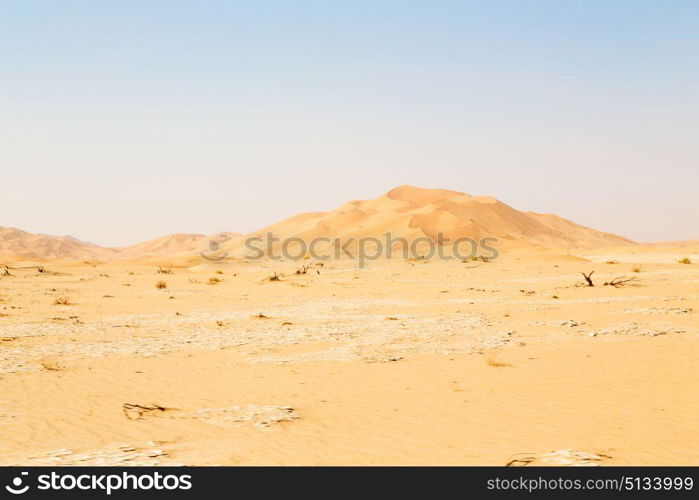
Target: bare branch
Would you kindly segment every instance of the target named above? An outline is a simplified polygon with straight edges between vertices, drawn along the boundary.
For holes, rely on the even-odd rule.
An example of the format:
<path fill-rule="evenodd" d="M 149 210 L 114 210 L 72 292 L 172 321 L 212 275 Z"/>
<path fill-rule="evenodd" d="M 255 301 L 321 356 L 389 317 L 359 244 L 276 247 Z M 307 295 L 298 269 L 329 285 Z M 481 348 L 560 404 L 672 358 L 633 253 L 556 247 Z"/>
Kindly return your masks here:
<path fill-rule="evenodd" d="M 628 278 L 624 276 L 623 276 L 612 279 L 611 281 L 607 282 L 604 283 L 604 286 L 609 286 L 620 287 L 629 282 L 636 281 L 637 279 L 636 277 L 632 277 Z"/>

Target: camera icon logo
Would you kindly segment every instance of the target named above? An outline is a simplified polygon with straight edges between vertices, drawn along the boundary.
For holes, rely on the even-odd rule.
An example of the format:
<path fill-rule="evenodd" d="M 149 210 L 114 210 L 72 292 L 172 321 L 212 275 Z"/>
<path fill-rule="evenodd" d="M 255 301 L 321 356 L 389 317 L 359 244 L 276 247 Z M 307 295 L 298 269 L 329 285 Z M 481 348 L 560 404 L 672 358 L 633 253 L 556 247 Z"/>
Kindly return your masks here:
<path fill-rule="evenodd" d="M 21 472 L 21 475 L 16 477 L 12 479 L 12 485 L 6 485 L 5 487 L 7 491 L 13 494 L 23 494 L 29 489 L 29 485 L 22 486 L 23 480 L 23 476 L 27 476 L 29 472 Z"/>

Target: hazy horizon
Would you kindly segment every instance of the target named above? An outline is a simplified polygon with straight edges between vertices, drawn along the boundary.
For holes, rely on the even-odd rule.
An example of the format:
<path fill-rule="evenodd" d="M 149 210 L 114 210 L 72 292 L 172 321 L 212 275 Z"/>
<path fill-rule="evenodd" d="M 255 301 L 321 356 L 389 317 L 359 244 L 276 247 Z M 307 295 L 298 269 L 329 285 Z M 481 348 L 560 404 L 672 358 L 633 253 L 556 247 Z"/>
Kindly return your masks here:
<path fill-rule="evenodd" d="M 0 225 L 38 233 L 70 236 L 105 246 L 124 246 L 175 232 L 212 234 L 221 231 L 250 232 L 300 212 L 330 210 L 350 200 L 374 198 L 402 184 L 493 196 L 519 210 L 553 213 L 582 225 L 641 241 L 699 239 L 698 167 L 699 149 L 699 40 L 695 29 L 699 3 L 687 1 L 497 2 L 357 2 L 350 4 L 308 1 L 237 4 L 229 2 L 64 2 L 28 1 L 5 5 L 0 30 L 4 65 L 0 69 L 0 163 L 3 170 Z"/>

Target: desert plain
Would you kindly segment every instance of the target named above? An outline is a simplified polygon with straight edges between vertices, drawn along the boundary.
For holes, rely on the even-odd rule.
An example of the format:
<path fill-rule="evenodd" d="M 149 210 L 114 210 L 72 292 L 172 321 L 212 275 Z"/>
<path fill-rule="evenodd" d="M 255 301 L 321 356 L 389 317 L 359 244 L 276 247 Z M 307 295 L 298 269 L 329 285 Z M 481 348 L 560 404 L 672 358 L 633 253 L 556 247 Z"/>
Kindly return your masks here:
<path fill-rule="evenodd" d="M 151 244 L 147 253 L 117 259 L 72 253 L 60 257 L 5 253 L 0 281 L 0 460 L 3 465 L 390 465 L 394 464 L 467 465 L 699 465 L 699 242 L 642 244 L 591 239 L 578 247 L 545 245 L 532 234 L 508 240 L 497 259 L 378 259 L 360 267 L 353 259 L 247 260 L 237 257 L 214 263 L 188 248 L 171 253 Z M 520 217 L 502 210 L 497 221 L 489 210 L 497 201 L 401 191 L 374 205 L 346 207 L 318 227 L 337 232 L 339 227 L 366 227 L 366 221 L 380 220 L 382 229 L 407 213 L 409 223 L 391 226 L 398 232 L 462 228 L 449 220 L 472 210 L 484 220 L 478 232 L 503 234 L 502 221 Z M 522 230 L 540 231 L 524 220 Z M 207 238 L 191 238 L 200 247 Z M 568 230 L 556 221 L 556 232 Z"/>

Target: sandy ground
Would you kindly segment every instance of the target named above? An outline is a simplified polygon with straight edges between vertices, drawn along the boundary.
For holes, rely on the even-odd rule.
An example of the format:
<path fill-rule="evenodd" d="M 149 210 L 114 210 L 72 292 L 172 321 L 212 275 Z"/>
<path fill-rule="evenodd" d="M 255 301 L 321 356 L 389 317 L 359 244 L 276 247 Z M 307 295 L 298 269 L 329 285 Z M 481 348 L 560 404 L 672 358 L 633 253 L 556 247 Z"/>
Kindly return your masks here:
<path fill-rule="evenodd" d="M 428 261 L 380 261 L 358 270 L 350 261 L 312 265 L 307 274 L 292 274 L 301 263 L 230 263 L 157 275 L 155 266 L 123 263 L 88 265 L 47 264 L 43 270 L 18 265 L 0 280 L 0 463 L 7 464 L 159 465 L 308 464 L 643 464 L 699 464 L 699 369 L 699 266 L 678 264 L 675 257 L 633 256 L 643 267 L 635 274 L 627 257 L 596 254 L 593 263 L 566 258 L 506 255 L 494 262 Z M 638 279 L 619 288 L 601 284 L 621 275 Z M 582 286 L 581 271 L 592 271 L 597 287 Z M 274 271 L 283 274 L 280 281 L 268 281 Z"/>

